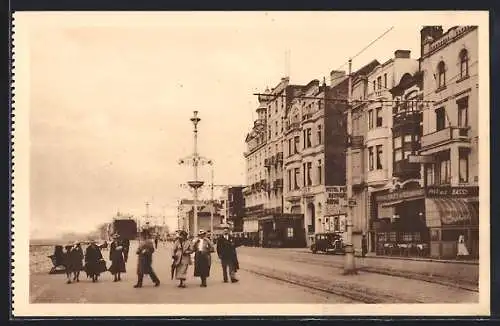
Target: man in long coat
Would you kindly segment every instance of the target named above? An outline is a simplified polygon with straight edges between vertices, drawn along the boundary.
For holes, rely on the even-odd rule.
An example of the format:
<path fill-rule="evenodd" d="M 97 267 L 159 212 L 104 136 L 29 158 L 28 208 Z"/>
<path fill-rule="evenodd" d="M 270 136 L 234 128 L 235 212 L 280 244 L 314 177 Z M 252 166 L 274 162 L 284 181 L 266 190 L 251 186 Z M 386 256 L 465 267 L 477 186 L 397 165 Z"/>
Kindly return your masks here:
<path fill-rule="evenodd" d="M 173 262 L 173 266 L 175 269 L 175 275 L 176 279 L 180 281 L 178 288 L 185 288 L 185 283 L 184 283 L 186 279 L 188 266 L 191 264 L 191 254 L 193 250 L 191 242 L 188 241 L 187 236 L 187 232 L 181 230 L 178 234 L 176 242 L 174 244 L 172 256 Z"/>
<path fill-rule="evenodd" d="M 91 277 L 93 282 L 97 282 L 98 278 L 100 274 L 106 271 L 106 264 L 104 260 L 100 249 L 95 240 L 92 240 L 90 244 L 86 249 L 85 256 L 85 269 L 89 277 Z"/>
<path fill-rule="evenodd" d="M 222 235 L 217 241 L 217 252 L 218 256 L 221 261 L 223 273 L 223 280 L 226 284 L 228 281 L 228 269 L 229 271 L 229 275 L 232 283 L 238 282 L 238 279 L 236 277 L 236 273 L 239 268 L 239 264 L 237 256 L 236 248 L 241 245 L 230 233 L 228 227 L 225 227 Z"/>
<path fill-rule="evenodd" d="M 193 243 L 193 247 L 195 254 L 195 260 L 194 277 L 201 277 L 201 287 L 207 287 L 206 281 L 210 274 L 211 260 L 211 253 L 214 252 L 213 244 L 205 237 L 207 233 L 203 230 L 199 230 L 198 237 Z"/>
<path fill-rule="evenodd" d="M 73 281 L 79 282 L 79 277 L 80 271 L 84 270 L 83 269 L 83 263 L 84 255 L 82 247 L 81 249 L 81 245 L 79 242 L 75 242 L 73 247 L 71 251 L 71 256 L 73 272 L 74 274 Z"/>
<path fill-rule="evenodd" d="M 110 246 L 109 258 L 111 262 L 111 266 L 109 268 L 110 273 L 114 276 L 113 282 L 121 281 L 121 273 L 126 273 L 124 254 L 123 250 L 123 246 L 120 239 L 118 234 L 113 234 L 113 240 Z"/>
<path fill-rule="evenodd" d="M 148 274 L 155 285 L 156 288 L 160 285 L 160 281 L 154 271 L 152 267 L 152 257 L 155 250 L 154 245 L 150 238 L 149 231 L 144 229 L 141 233 L 142 242 L 137 250 L 138 259 L 137 272 L 138 278 L 137 283 L 133 288 L 138 288 L 142 287 L 144 274 Z"/>

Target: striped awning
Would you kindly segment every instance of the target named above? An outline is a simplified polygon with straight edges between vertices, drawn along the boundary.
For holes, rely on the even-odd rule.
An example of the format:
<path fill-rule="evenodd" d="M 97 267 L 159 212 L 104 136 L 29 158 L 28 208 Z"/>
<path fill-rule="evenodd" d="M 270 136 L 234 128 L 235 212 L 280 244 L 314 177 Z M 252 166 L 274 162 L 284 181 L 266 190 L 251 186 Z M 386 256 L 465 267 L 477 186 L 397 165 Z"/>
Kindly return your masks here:
<path fill-rule="evenodd" d="M 435 198 L 429 199 L 426 200 L 426 205 L 430 204 L 432 210 L 438 215 L 440 220 L 443 225 L 452 225 L 468 223 L 474 224 L 478 222 L 479 215 L 478 208 L 470 201 L 463 198 Z"/>

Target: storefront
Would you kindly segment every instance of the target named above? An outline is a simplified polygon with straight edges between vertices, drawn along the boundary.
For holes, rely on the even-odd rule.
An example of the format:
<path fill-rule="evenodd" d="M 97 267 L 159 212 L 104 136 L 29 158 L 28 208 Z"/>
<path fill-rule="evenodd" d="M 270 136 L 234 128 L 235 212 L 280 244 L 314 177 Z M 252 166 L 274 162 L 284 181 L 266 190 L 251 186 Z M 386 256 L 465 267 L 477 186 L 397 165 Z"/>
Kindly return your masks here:
<path fill-rule="evenodd" d="M 421 188 L 402 190 L 376 196 L 377 216 L 373 225 L 375 232 L 375 249 L 377 255 L 408 256 L 415 256 L 424 257 L 429 255 L 429 231 L 426 225 L 425 216 L 425 190 Z"/>
<path fill-rule="evenodd" d="M 414 256 L 444 259 L 469 258 L 477 259 L 479 255 L 479 212 L 478 187 L 444 187 L 431 187 L 396 191 L 376 196 L 377 214 L 373 227 L 375 231 L 375 240 L 376 254 L 381 255 Z"/>
<path fill-rule="evenodd" d="M 464 254 L 464 258 L 478 259 L 479 255 L 479 187 L 428 187 L 426 193 L 425 206 L 426 204 L 426 220 L 427 224 L 430 229 L 430 255 L 435 258 L 450 259 L 461 258 L 459 254 Z M 459 242 L 463 239 L 462 251 L 459 248 Z"/>
<path fill-rule="evenodd" d="M 304 216 L 301 214 L 274 214 L 259 219 L 259 235 L 260 245 L 263 247 L 274 247 L 289 248 L 306 247 L 306 239 L 304 225 Z"/>

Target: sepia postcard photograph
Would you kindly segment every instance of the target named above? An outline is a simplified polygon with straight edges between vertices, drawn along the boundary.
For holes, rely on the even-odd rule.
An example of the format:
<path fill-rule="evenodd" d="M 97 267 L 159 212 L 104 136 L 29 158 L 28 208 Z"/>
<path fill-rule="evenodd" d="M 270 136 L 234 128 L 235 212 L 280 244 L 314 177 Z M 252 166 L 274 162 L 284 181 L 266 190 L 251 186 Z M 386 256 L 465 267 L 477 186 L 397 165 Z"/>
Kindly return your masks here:
<path fill-rule="evenodd" d="M 269 11 L 47 12 L 14 12 L 13 17 L 13 151 L 13 316 L 267 316 L 271 315 L 320 316 L 486 316 L 490 315 L 489 12 L 474 11 L 406 12 Z"/>

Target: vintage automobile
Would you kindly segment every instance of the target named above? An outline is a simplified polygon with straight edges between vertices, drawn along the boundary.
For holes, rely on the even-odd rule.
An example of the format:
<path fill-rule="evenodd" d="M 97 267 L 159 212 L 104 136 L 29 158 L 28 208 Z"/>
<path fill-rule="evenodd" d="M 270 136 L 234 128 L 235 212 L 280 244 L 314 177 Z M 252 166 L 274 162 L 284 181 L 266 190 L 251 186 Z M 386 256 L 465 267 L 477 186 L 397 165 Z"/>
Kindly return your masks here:
<path fill-rule="evenodd" d="M 341 236 L 339 233 L 335 233 L 319 233 L 315 234 L 314 241 L 310 248 L 313 254 L 317 253 L 318 251 L 326 253 L 345 254 L 345 247 Z"/>

